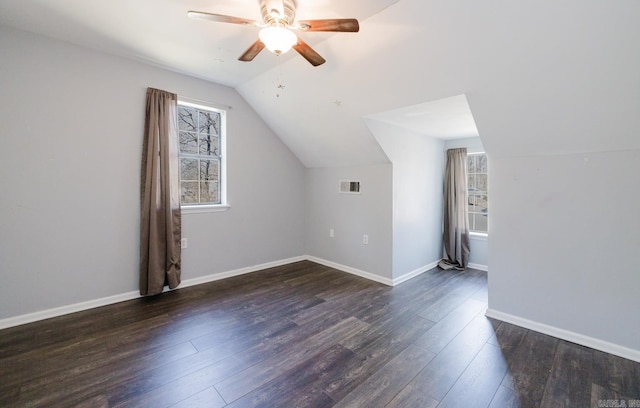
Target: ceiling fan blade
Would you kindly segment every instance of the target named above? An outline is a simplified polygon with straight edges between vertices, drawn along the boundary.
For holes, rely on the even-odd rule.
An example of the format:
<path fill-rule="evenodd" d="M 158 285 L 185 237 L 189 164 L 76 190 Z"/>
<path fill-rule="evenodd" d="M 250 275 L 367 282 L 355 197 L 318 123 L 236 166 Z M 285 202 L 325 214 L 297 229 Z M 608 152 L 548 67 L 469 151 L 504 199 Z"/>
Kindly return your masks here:
<path fill-rule="evenodd" d="M 251 45 L 238 59 L 238 60 L 248 62 L 253 60 L 265 47 L 264 43 L 259 39 Z"/>
<path fill-rule="evenodd" d="M 352 18 L 350 19 L 335 19 L 313 20 L 306 20 L 298 21 L 297 28 L 303 31 L 313 31 L 336 32 L 359 32 L 359 24 L 357 19 Z"/>
<path fill-rule="evenodd" d="M 195 19 L 201 19 L 210 21 L 236 24 L 247 25 L 259 25 L 256 21 L 248 19 L 237 17 L 217 14 L 209 13 L 194 11 L 188 11 L 187 13 L 188 17 Z"/>
<path fill-rule="evenodd" d="M 298 42 L 292 47 L 310 63 L 314 66 L 319 66 L 327 61 L 321 56 L 306 43 L 298 37 Z"/>

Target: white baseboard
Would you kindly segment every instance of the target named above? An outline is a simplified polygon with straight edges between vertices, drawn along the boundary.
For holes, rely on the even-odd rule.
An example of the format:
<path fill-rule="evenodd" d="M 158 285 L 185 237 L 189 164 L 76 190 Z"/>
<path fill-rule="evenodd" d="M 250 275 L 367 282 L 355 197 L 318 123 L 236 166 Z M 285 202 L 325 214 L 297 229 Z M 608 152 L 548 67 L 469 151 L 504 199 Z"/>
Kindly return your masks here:
<path fill-rule="evenodd" d="M 0 329 L 8 328 L 46 319 L 86 310 L 130 300 L 136 299 L 141 297 L 138 290 L 121 294 L 106 297 L 45 310 L 3 319 L 0 319 Z M 201 277 L 183 280 L 178 288 L 174 289 L 175 290 L 236 276 L 254 272 L 261 270 L 284 265 L 299 261 L 306 260 L 308 257 L 300 256 L 267 263 L 209 275 Z M 165 288 L 165 292 L 170 290 Z"/>
<path fill-rule="evenodd" d="M 304 256 L 299 256 L 252 266 L 205 276 L 201 277 L 184 280 L 181 282 L 180 286 L 174 290 L 211 282 L 232 277 L 246 274 L 266 269 L 281 266 L 308 259 Z"/>
<path fill-rule="evenodd" d="M 413 278 L 427 271 L 432 269 L 438 265 L 439 261 L 438 260 L 431 263 L 416 269 L 401 276 L 397 278 L 394 278 L 392 282 L 392 286 L 394 286 L 404 282 Z"/>
<path fill-rule="evenodd" d="M 468 266 L 470 268 L 482 271 L 488 272 L 488 266 L 474 263 L 469 263 Z"/>
<path fill-rule="evenodd" d="M 312 256 L 306 256 L 306 260 L 307 260 L 345 272 L 361 277 L 380 283 L 390 286 L 395 286 L 419 275 L 437 266 L 439 260 L 411 271 L 397 278 L 391 279 L 367 272 L 351 267 L 334 262 Z"/>
<path fill-rule="evenodd" d="M 427 271 L 438 265 L 438 260 L 395 279 L 387 278 L 334 262 L 311 256 L 299 256 L 280 260 L 200 277 L 183 280 L 177 290 L 184 288 L 267 269 L 305 260 L 307 260 L 367 279 L 390 286 L 395 286 Z M 40 311 L 3 319 L 0 319 L 0 329 L 12 327 L 99 307 L 140 298 L 139 290 L 125 293 Z M 171 289 L 165 288 L 164 293 Z"/>
<path fill-rule="evenodd" d="M 390 286 L 394 286 L 394 282 L 391 279 L 383 277 L 351 267 L 323 259 L 312 256 L 306 256 L 305 259 L 310 261 L 342 271 L 380 283 Z"/>
<path fill-rule="evenodd" d="M 92 300 L 45 310 L 7 318 L 0 320 L 0 329 L 8 328 L 64 315 L 90 309 L 134 299 L 140 297 L 139 290 Z"/>
<path fill-rule="evenodd" d="M 533 321 L 506 313 L 491 309 L 487 309 L 485 316 L 509 323 L 528 329 L 578 344 L 594 349 L 625 358 L 633 361 L 640 362 L 640 350 L 636 350 L 595 338 L 552 326 Z"/>

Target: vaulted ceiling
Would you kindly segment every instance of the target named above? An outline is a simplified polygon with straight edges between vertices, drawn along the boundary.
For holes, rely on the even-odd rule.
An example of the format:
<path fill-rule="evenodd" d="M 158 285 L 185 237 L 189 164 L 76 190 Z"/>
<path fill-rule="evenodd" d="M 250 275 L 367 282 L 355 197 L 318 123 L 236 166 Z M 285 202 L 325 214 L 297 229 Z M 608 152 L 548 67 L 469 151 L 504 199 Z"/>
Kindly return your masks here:
<path fill-rule="evenodd" d="M 360 33 L 301 33 L 301 37 L 327 59 L 327 63 L 314 68 L 293 51 L 278 57 L 265 50 L 249 64 L 236 59 L 257 38 L 258 28 L 188 19 L 185 12 L 195 10 L 259 19 L 258 0 L 0 0 L 0 23 L 116 55 L 128 57 L 236 88 L 307 167 L 354 165 L 388 161 L 384 153 L 370 133 L 363 118 L 370 117 L 413 130 L 423 127 L 425 136 L 456 137 L 434 115 L 453 117 L 463 111 L 474 115 L 459 119 L 470 126 L 458 126 L 461 138 L 476 130 L 490 155 L 557 154 L 562 153 L 640 148 L 640 129 L 636 118 L 640 108 L 640 3 L 636 0 L 544 0 L 540 1 L 474 0 L 298 0 L 297 19 L 356 17 L 361 23 Z M 421 124 L 420 117 L 432 120 Z"/>

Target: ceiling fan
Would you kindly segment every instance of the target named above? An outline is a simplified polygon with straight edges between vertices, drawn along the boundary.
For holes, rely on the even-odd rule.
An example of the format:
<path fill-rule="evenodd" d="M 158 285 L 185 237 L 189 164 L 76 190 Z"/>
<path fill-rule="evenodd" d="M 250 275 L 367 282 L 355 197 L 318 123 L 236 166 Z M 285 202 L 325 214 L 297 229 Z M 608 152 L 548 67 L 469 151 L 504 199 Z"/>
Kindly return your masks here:
<path fill-rule="evenodd" d="M 187 14 L 190 18 L 260 27 L 259 37 L 238 59 L 242 61 L 252 61 L 265 47 L 277 55 L 283 54 L 293 48 L 310 63 L 315 66 L 323 64 L 326 60 L 321 56 L 291 30 L 315 32 L 359 32 L 359 24 L 355 18 L 342 19 L 303 20 L 295 22 L 296 0 L 259 0 L 260 8 L 263 22 L 261 23 L 250 19 L 189 10 Z"/>

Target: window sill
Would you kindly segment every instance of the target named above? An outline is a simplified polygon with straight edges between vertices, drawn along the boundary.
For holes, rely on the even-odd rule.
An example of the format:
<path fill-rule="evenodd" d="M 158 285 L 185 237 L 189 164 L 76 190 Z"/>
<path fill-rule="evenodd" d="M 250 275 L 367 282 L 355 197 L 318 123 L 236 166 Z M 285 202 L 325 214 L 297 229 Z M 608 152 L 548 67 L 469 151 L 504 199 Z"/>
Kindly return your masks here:
<path fill-rule="evenodd" d="M 488 233 L 472 232 L 470 232 L 470 239 L 476 240 L 487 241 L 488 239 Z"/>
<path fill-rule="evenodd" d="M 181 213 L 184 214 L 207 213 L 223 212 L 228 210 L 231 205 L 221 204 L 219 205 L 199 205 L 185 206 L 181 206 Z"/>

